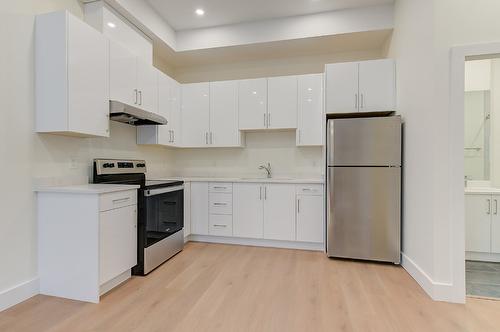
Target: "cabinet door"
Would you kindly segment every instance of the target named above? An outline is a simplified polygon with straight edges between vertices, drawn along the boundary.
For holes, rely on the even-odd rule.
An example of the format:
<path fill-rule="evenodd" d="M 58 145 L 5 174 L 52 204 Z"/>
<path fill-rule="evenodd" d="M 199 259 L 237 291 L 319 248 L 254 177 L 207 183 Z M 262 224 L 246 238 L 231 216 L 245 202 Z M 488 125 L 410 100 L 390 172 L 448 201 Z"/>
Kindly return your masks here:
<path fill-rule="evenodd" d="M 182 116 L 182 145 L 186 147 L 206 147 L 209 142 L 209 82 L 203 83 L 186 84 L 182 85 L 182 106 L 181 110 Z"/>
<path fill-rule="evenodd" d="M 139 91 L 138 100 L 139 109 L 140 108 L 153 113 L 158 113 L 158 70 L 151 65 L 146 63 L 139 59 L 137 59 L 137 87 Z"/>
<path fill-rule="evenodd" d="M 208 186 L 208 182 L 191 182 L 191 233 L 199 235 L 207 235 L 209 231 L 209 207 Z"/>
<path fill-rule="evenodd" d="M 324 221 L 323 196 L 305 195 L 297 195 L 297 234 L 296 239 L 299 241 L 323 243 L 324 241 L 324 232 L 325 226 Z"/>
<path fill-rule="evenodd" d="M 287 240 L 291 241 L 295 240 L 295 186 L 290 184 L 268 184 L 264 186 L 264 239 Z"/>
<path fill-rule="evenodd" d="M 109 45 L 107 39 L 92 28 L 75 17 L 68 15 L 69 22 L 67 43 L 68 89 L 68 100 L 69 110 L 68 125 L 70 131 L 99 136 L 109 136 Z"/>
<path fill-rule="evenodd" d="M 330 64 L 326 65 L 326 113 L 347 113 L 358 112 L 359 97 L 358 90 L 358 72 L 359 66 L 357 62 L 346 63 Z"/>
<path fill-rule="evenodd" d="M 297 128 L 297 76 L 285 76 L 281 77 L 274 77 L 268 78 L 268 128 L 275 129 L 290 129 Z"/>
<path fill-rule="evenodd" d="M 296 144 L 300 146 L 323 145 L 323 139 L 324 135 L 323 128 L 323 123 L 325 120 L 323 117 L 323 74 L 313 74 L 311 75 L 304 75 L 298 76 L 298 127 L 296 139 Z"/>
<path fill-rule="evenodd" d="M 233 183 L 233 235 L 237 237 L 250 238 L 263 238 L 263 185 L 251 183 Z"/>
<path fill-rule="evenodd" d="M 239 129 L 243 130 L 262 129 L 267 127 L 267 78 L 260 78 L 258 79 L 252 79 L 239 81 L 239 90 L 238 94 L 239 98 Z"/>
<path fill-rule="evenodd" d="M 106 211 L 100 213 L 99 236 L 99 249 L 100 251 L 99 264 L 100 285 L 130 269 L 137 264 L 137 205 L 132 205 L 121 208 Z"/>
<path fill-rule="evenodd" d="M 173 81 L 171 78 L 166 75 L 160 73 L 158 77 L 158 114 L 166 118 L 168 122 L 166 125 L 162 125 L 156 126 L 158 134 L 158 140 L 157 144 L 166 145 L 173 145 L 172 132 L 171 134 L 172 126 L 172 116 L 173 112 L 172 109 L 171 96 Z M 140 126 L 138 129 L 141 130 Z"/>
<path fill-rule="evenodd" d="M 238 81 L 221 81 L 219 82 L 210 82 L 210 145 L 221 147 L 228 146 L 240 146 L 240 132 L 238 126 Z"/>
<path fill-rule="evenodd" d="M 137 106 L 138 101 L 137 84 L 137 61 L 135 56 L 128 50 L 117 43 L 109 40 L 110 64 L 110 100 L 120 101 L 121 102 L 130 105 Z"/>
<path fill-rule="evenodd" d="M 191 233 L 191 183 L 185 181 L 184 184 L 184 236 L 186 237 L 190 235 Z"/>
<path fill-rule="evenodd" d="M 493 195 L 492 200 L 491 217 L 492 215 L 491 224 L 491 253 L 500 253 L 500 217 L 499 213 L 500 195 Z"/>
<path fill-rule="evenodd" d="M 396 89 L 395 84 L 395 64 L 393 60 L 389 59 L 385 59 L 383 60 L 377 60 L 360 62 L 359 69 L 359 91 L 360 95 L 359 108 L 360 112 L 395 110 Z"/>
<path fill-rule="evenodd" d="M 466 232 L 466 251 L 481 252 L 490 252 L 491 248 L 491 216 L 492 208 L 491 195 L 473 195 L 467 194 L 465 197 L 465 210 Z"/>
<path fill-rule="evenodd" d="M 181 107 L 181 87 L 179 83 L 174 80 L 171 80 L 171 116 L 170 120 L 171 120 L 170 126 L 172 138 L 172 145 L 177 146 L 181 146 Z"/>

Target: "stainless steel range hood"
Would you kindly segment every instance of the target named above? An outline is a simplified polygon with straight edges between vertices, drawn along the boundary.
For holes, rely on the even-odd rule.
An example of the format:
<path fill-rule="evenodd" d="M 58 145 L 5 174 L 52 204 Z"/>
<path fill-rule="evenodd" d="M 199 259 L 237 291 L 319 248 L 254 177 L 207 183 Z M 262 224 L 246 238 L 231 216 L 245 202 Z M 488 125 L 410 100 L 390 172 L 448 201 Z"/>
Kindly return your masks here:
<path fill-rule="evenodd" d="M 136 126 L 145 125 L 163 125 L 167 124 L 167 119 L 161 116 L 156 114 L 115 100 L 110 100 L 110 119 L 114 121 L 125 123 Z"/>

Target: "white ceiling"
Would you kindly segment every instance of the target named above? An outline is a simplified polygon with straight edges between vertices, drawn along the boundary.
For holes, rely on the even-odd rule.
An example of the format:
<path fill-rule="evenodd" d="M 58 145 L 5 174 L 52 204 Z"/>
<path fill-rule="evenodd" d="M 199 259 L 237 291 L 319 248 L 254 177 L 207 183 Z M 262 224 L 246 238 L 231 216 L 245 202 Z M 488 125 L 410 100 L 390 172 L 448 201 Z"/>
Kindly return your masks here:
<path fill-rule="evenodd" d="M 211 27 L 230 24 L 301 15 L 351 8 L 393 3 L 395 0 L 146 0 L 165 20 L 173 29 L 180 30 Z M 202 8 L 205 12 L 205 16 L 199 17 L 195 14 L 196 8 Z"/>

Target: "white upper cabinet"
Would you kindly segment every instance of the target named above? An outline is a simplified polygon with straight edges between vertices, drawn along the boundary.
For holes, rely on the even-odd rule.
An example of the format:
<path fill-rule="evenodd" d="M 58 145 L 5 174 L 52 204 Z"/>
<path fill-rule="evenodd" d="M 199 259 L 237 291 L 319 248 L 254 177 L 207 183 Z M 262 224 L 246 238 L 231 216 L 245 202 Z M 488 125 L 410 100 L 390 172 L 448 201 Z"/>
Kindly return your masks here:
<path fill-rule="evenodd" d="M 185 147 L 203 147 L 209 145 L 210 140 L 209 117 L 210 106 L 209 99 L 209 85 L 208 81 L 203 83 L 183 84 L 182 87 L 182 107 L 181 111 L 182 115 L 182 145 Z"/>
<path fill-rule="evenodd" d="M 210 132 L 209 136 L 211 146 L 241 146 L 241 134 L 238 128 L 238 81 L 222 81 L 218 82 L 210 82 Z"/>
<path fill-rule="evenodd" d="M 359 64 L 356 62 L 351 62 L 349 63 L 344 63 L 330 64 L 326 65 L 326 113 L 349 113 L 358 112 L 358 104 L 359 100 L 358 87 L 358 76 Z"/>
<path fill-rule="evenodd" d="M 61 11 L 36 16 L 35 45 L 35 65 L 36 131 L 77 136 L 109 136 L 109 95 L 108 42 L 104 36 L 91 27 L 65 11 Z"/>
<path fill-rule="evenodd" d="M 233 183 L 233 234 L 235 237 L 250 238 L 262 238 L 264 233 L 263 219 L 264 217 L 263 211 L 264 187 L 266 185 L 253 183 Z"/>
<path fill-rule="evenodd" d="M 135 105 L 138 103 L 137 83 L 137 60 L 136 56 L 116 42 L 111 41 L 109 42 L 110 84 L 110 100 L 120 101 L 126 104 Z"/>
<path fill-rule="evenodd" d="M 170 97 L 171 111 L 169 120 L 170 122 L 168 125 L 170 130 L 171 140 L 171 146 L 181 146 L 181 123 L 182 119 L 181 108 L 181 85 L 175 80 L 171 79 L 171 86 Z"/>
<path fill-rule="evenodd" d="M 296 146 L 306 146 L 323 145 L 323 114 L 323 74 L 299 75 L 298 78 L 298 126 L 296 138 Z"/>
<path fill-rule="evenodd" d="M 394 110 L 396 102 L 395 71 L 395 62 L 391 59 L 383 59 L 370 61 L 330 64 L 326 65 L 326 113 L 342 113 L 363 112 L 386 111 Z"/>
<path fill-rule="evenodd" d="M 141 109 L 154 113 L 158 113 L 158 75 L 159 71 L 151 65 L 144 62 L 138 58 L 137 61 L 137 77 L 138 99 L 138 104 Z"/>
<path fill-rule="evenodd" d="M 272 77 L 268 78 L 268 103 L 267 128 L 272 129 L 292 129 L 297 128 L 297 76 L 284 76 L 282 77 Z"/>
<path fill-rule="evenodd" d="M 395 64 L 393 60 L 389 59 L 382 60 L 377 60 L 360 62 L 359 67 L 359 112 L 383 111 L 395 109 L 395 102 L 396 98 L 395 94 L 396 90 L 395 83 Z"/>
<path fill-rule="evenodd" d="M 239 130 L 248 130 L 263 129 L 267 128 L 267 78 L 259 78 L 239 81 Z"/>
<path fill-rule="evenodd" d="M 295 186 L 291 184 L 268 184 L 264 186 L 264 239 L 295 241 Z"/>

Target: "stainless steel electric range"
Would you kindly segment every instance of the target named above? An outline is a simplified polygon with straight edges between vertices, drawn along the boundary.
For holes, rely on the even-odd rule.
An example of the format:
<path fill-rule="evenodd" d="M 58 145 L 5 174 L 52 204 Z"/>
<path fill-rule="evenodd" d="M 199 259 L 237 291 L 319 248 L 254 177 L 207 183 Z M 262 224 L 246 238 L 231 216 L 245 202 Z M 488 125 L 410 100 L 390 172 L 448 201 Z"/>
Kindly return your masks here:
<path fill-rule="evenodd" d="M 183 206 L 184 202 L 184 188 L 183 181 L 175 180 L 146 180 L 146 164 L 144 160 L 95 159 L 93 165 L 93 183 L 134 184 L 140 185 L 138 192 L 138 254 L 137 265 L 132 270 L 133 275 L 145 275 L 183 249 L 184 243 L 184 236 L 183 232 L 184 222 Z"/>

